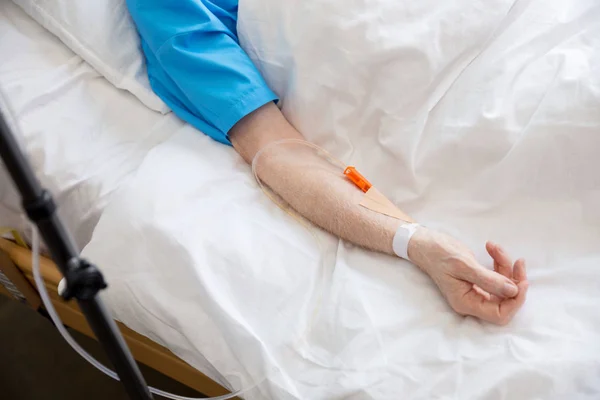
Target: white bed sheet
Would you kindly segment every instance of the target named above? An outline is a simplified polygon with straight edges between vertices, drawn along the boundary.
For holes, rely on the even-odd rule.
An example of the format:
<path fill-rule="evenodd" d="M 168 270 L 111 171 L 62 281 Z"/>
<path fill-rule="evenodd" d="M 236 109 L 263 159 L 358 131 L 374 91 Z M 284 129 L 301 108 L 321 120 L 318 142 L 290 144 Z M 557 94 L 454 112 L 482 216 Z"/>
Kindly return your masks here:
<path fill-rule="evenodd" d="M 160 114 L 152 112 L 125 91 L 117 90 L 55 37 L 35 22 L 9 0 L 0 3 L 0 52 L 2 59 L 0 66 L 0 84 L 11 109 L 18 118 L 21 134 L 19 138 L 30 158 L 43 185 L 54 194 L 61 215 L 81 248 L 88 242 L 102 211 L 112 192 L 133 173 L 149 150 L 182 126 L 174 117 L 163 118 Z M 21 211 L 20 201 L 4 168 L 0 168 L 0 225 L 16 228 L 23 232 L 28 231 L 26 219 Z"/>
<path fill-rule="evenodd" d="M 195 366 L 200 354 L 236 388 L 268 374 L 265 384 L 248 398 L 299 399 L 592 399 L 600 397 L 600 207 L 597 152 L 600 145 L 599 35 L 598 12 L 591 1 L 508 1 L 484 2 L 454 1 L 437 14 L 437 2 L 414 2 L 414 9 L 394 1 L 354 2 L 247 0 L 241 4 L 239 32 L 244 46 L 280 96 L 285 114 L 311 138 L 348 162 L 356 163 L 368 177 L 421 222 L 451 231 L 473 248 L 484 263 L 483 241 L 492 238 L 528 260 L 531 287 L 527 304 L 508 327 L 498 327 L 459 317 L 449 309 L 429 279 L 405 261 L 361 250 L 321 233 L 322 249 L 318 248 L 309 234 L 268 201 L 257 188 L 247 168 L 233 152 L 185 129 L 151 150 L 134 178 L 118 190 L 102 217 L 84 254 L 102 265 L 112 285 L 105 298 L 118 319 L 162 343 Z M 452 27 L 458 36 L 442 36 Z M 325 264 L 320 269 L 319 249 Z"/>

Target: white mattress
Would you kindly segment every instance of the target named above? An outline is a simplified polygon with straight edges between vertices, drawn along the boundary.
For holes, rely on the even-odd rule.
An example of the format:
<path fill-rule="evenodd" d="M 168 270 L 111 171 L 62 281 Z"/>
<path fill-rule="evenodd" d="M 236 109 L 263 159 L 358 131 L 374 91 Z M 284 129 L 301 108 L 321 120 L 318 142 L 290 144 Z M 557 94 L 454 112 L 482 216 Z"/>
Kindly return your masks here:
<path fill-rule="evenodd" d="M 133 173 L 148 151 L 182 125 L 173 117 L 164 118 L 159 114 L 150 111 L 125 91 L 117 90 L 78 56 L 65 47 L 59 40 L 41 27 L 10 1 L 2 1 L 0 7 L 0 52 L 3 56 L 0 68 L 0 85 L 8 100 L 10 107 L 18 119 L 21 132 L 19 138 L 30 158 L 43 185 L 54 194 L 61 215 L 81 248 L 89 241 L 93 230 L 112 192 Z M 27 221 L 20 210 L 20 201 L 4 169 L 0 167 L 0 225 L 16 228 L 21 231 L 27 231 Z"/>
<path fill-rule="evenodd" d="M 145 110 L 130 97 L 113 89 L 78 60 L 74 68 L 65 61 L 69 53 L 10 6 L 2 4 L 2 15 L 10 20 L 0 28 L 29 45 L 30 51 L 17 51 L 2 41 L 0 51 L 22 61 L 12 69 L 12 98 L 24 119 L 26 144 L 47 184 L 77 206 L 76 198 L 84 198 L 84 209 L 99 192 L 105 195 L 93 218 L 99 221 L 83 254 L 102 267 L 111 287 L 103 295 L 114 315 L 128 326 L 162 344 L 217 381 L 237 388 L 263 380 L 246 398 L 297 399 L 592 399 L 600 397 L 600 279 L 600 216 L 596 150 L 599 146 L 600 102 L 592 66 L 600 53 L 590 18 L 567 25 L 571 30 L 554 30 L 555 51 L 539 50 L 535 31 L 505 19 L 511 2 L 499 1 L 487 17 L 506 24 L 507 42 L 527 41 L 531 46 L 515 46 L 515 64 L 505 68 L 494 58 L 498 49 L 481 42 L 457 56 L 457 64 L 441 64 L 444 46 L 425 46 L 419 42 L 441 44 L 422 35 L 424 25 L 416 22 L 408 44 L 381 43 L 387 57 L 373 57 L 378 42 L 372 37 L 351 62 L 335 52 L 343 38 L 323 32 L 314 13 L 315 2 L 245 1 L 240 9 L 240 20 L 254 23 L 238 27 L 244 45 L 282 99 L 285 112 L 307 135 L 347 161 L 356 163 L 367 176 L 420 221 L 452 231 L 483 256 L 482 242 L 491 237 L 528 260 L 531 286 L 528 303 L 509 326 L 498 327 L 459 317 L 449 309 L 429 279 L 405 261 L 361 250 L 320 232 L 321 248 L 309 233 L 262 196 L 243 161 L 231 149 L 216 143 L 171 116 L 161 117 Z M 116 154 L 115 168 L 91 168 L 84 139 L 70 153 L 68 166 L 84 178 L 73 178 L 61 161 L 63 150 L 86 131 L 85 142 L 105 135 Z M 375 21 L 385 30 L 386 17 L 403 15 L 372 10 L 350 25 L 339 19 L 336 32 L 345 32 L 357 47 L 366 23 Z M 440 91 L 425 91 L 418 74 L 432 69 L 438 67 Z M 398 116 L 390 96 L 405 92 L 411 116 Z M 565 69 L 551 69 L 556 52 L 577 55 Z M 138 152 L 120 153 L 145 133 L 150 144 Z M 428 67 L 392 61 L 407 54 L 429 62 Z M 366 66 L 380 72 L 392 68 L 397 74 L 365 74 L 350 69 Z M 77 126 L 63 134 L 57 124 L 76 117 Z M 72 82 L 56 94 L 48 89 L 49 82 Z M 542 93 L 544 102 L 533 102 L 529 92 Z M 44 136 L 40 128 L 54 127 L 55 136 Z M 415 76 L 413 81 L 388 81 L 394 77 Z M 525 69 L 529 75 L 525 82 L 514 78 Z M 99 149 L 94 160 L 111 161 Z M 476 28 L 485 30 L 490 24 L 481 18 Z M 0 82 L 10 82 L 3 64 Z M 555 80 L 533 80 L 555 72 Z M 464 27 L 461 38 L 477 37 Z M 36 79 L 54 71 L 57 79 Z M 84 194 L 72 197 L 71 186 Z M 534 27 L 551 29 L 549 21 Z M 526 55 L 535 54 L 539 62 L 533 63 Z M 332 17 L 348 15 L 331 9 Z M 460 190 L 448 183 L 459 180 Z M 26 74 L 33 64 L 35 77 Z M 477 53 L 480 61 L 468 62 Z"/>

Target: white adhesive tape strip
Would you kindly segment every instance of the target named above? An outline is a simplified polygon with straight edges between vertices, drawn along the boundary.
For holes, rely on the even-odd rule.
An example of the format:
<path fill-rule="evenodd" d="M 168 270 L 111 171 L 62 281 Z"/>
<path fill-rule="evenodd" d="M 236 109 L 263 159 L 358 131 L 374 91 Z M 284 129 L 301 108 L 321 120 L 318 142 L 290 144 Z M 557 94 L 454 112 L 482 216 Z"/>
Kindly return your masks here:
<path fill-rule="evenodd" d="M 417 229 L 420 225 L 416 223 L 410 223 L 401 225 L 396 232 L 393 239 L 393 250 L 396 255 L 409 261 L 408 252 L 408 245 L 411 238 Z"/>

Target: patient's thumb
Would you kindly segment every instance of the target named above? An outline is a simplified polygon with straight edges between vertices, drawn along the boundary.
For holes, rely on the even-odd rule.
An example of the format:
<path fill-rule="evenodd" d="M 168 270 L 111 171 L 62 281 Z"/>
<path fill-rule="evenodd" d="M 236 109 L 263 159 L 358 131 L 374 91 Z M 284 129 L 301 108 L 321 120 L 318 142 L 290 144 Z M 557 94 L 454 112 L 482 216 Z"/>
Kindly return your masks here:
<path fill-rule="evenodd" d="M 514 297 L 518 294 L 519 290 L 515 283 L 502 275 L 484 268 L 478 268 L 472 283 L 474 283 L 482 289 L 492 294 L 502 297 Z"/>

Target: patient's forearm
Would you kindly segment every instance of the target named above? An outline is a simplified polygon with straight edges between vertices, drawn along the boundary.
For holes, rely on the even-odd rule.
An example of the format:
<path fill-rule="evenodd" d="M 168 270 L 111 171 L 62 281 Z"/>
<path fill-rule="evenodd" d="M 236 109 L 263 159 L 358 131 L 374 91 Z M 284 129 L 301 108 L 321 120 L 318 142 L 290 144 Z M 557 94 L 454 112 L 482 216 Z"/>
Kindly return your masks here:
<path fill-rule="evenodd" d="M 372 211 L 359 205 L 365 194 L 345 178 L 341 166 L 335 166 L 319 156 L 308 146 L 292 143 L 268 145 L 282 139 L 303 139 L 300 135 L 288 122 L 272 103 L 243 118 L 229 133 L 231 141 L 238 152 L 250 163 L 258 151 L 263 150 L 257 160 L 256 170 L 261 180 L 308 220 L 348 241 L 369 249 L 393 254 L 393 239 L 401 221 Z M 487 244 L 488 251 L 494 260 L 495 271 L 489 270 L 479 264 L 470 250 L 454 238 L 426 228 L 419 228 L 409 241 L 407 252 L 411 260 L 430 276 L 455 311 L 462 315 L 472 315 L 497 324 L 507 324 L 525 301 L 528 284 L 523 259 L 514 264 L 500 247 L 492 243 Z"/>
<path fill-rule="evenodd" d="M 394 235 L 401 221 L 372 211 L 358 205 L 365 194 L 344 177 L 342 170 L 326 161 L 309 148 L 298 144 L 282 144 L 270 147 L 260 156 L 257 166 L 257 173 L 261 179 L 303 216 L 315 224 L 348 241 L 369 249 L 393 254 L 392 243 Z M 242 119 L 230 132 L 230 138 L 234 146 L 246 161 L 250 163 L 258 151 L 271 143 L 283 139 L 302 139 L 302 135 L 289 124 L 276 106 L 271 103 Z"/>

